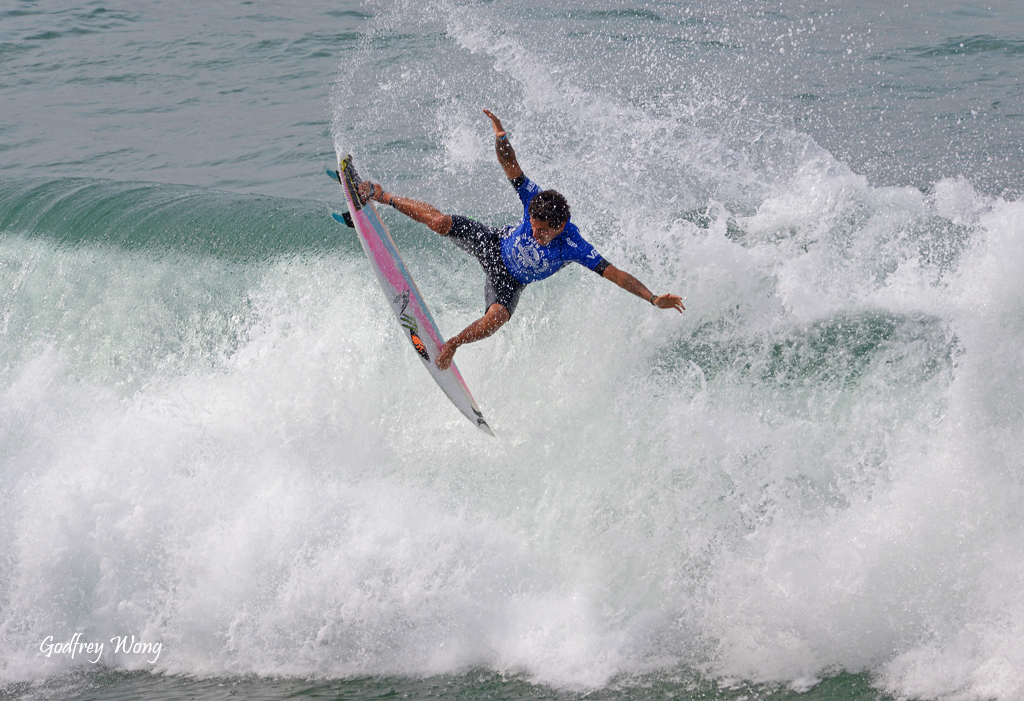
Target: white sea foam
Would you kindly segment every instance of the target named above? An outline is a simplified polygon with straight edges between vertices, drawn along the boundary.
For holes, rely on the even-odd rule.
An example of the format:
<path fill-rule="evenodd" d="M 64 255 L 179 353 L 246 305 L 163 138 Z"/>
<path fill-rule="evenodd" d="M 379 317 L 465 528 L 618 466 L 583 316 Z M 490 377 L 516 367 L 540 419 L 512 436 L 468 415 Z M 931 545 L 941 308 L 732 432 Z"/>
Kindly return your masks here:
<path fill-rule="evenodd" d="M 81 635 L 89 643 L 130 635 L 163 646 L 158 659 L 107 650 L 104 665 L 197 674 L 432 674 L 485 665 L 559 685 L 601 687 L 615 674 L 683 664 L 725 677 L 797 682 L 840 669 L 874 671 L 892 693 L 1011 697 L 1019 687 L 1019 435 L 1019 204 L 974 197 L 956 204 L 971 238 L 945 273 L 921 260 L 919 239 L 905 245 L 901 263 L 878 276 L 862 245 L 832 246 L 828 238 L 849 232 L 819 219 L 782 227 L 794 243 L 778 242 L 760 212 L 737 224 L 745 236 L 730 235 L 721 218 L 705 230 L 686 222 L 664 225 L 676 243 L 662 269 L 682 271 L 662 284 L 688 292 L 689 317 L 654 316 L 596 278 L 570 271 L 535 292 L 501 336 L 459 351 L 459 363 L 500 437 L 478 436 L 437 394 L 398 338 L 359 258 L 312 257 L 257 263 L 229 274 L 195 268 L 223 310 L 244 309 L 226 347 L 220 320 L 193 329 L 197 350 L 172 362 L 151 350 L 159 334 L 174 326 L 156 300 L 177 298 L 190 280 L 155 273 L 173 264 L 143 255 L 121 266 L 144 326 L 94 306 L 95 269 L 111 263 L 93 250 L 33 244 L 31 263 L 66 286 L 67 314 L 39 320 L 35 341 L 12 355 L 3 376 L 4 482 L 4 678 L 51 674 L 81 660 L 39 656 L 39 641 Z M 931 222 L 963 187 L 949 182 L 928 199 L 863 188 L 843 206 L 869 206 L 881 220 Z M 450 330 L 472 316 L 439 282 L 444 256 L 415 261 Z M 117 364 L 98 350 L 107 334 L 140 336 Z M 203 304 L 196 298 L 177 313 L 192 319 Z M 23 255 L 24 244 L 9 238 L 5 256 Z M 470 270 L 458 285 L 477 285 Z"/>

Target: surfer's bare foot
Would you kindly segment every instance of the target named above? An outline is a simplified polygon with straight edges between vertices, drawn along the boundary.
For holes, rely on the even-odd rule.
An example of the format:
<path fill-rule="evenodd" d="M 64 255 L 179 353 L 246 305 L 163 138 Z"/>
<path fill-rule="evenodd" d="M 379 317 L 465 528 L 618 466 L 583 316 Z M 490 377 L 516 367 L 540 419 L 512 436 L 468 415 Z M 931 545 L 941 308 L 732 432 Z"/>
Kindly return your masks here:
<path fill-rule="evenodd" d="M 383 196 L 384 192 L 382 186 L 376 183 L 368 181 L 359 183 L 358 187 L 357 187 L 360 197 L 364 203 L 372 199 L 379 202 L 383 202 Z"/>

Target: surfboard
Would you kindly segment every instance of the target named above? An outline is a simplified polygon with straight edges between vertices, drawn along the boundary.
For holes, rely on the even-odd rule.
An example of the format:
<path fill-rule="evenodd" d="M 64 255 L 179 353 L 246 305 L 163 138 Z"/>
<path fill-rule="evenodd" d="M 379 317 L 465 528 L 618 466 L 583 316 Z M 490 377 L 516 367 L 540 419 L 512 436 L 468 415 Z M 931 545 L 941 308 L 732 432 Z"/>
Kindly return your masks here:
<path fill-rule="evenodd" d="M 362 204 L 357 192 L 350 155 L 342 159 L 337 170 L 327 169 L 327 175 L 343 186 L 348 213 L 333 213 L 332 217 L 338 222 L 354 228 L 387 301 L 403 331 L 430 375 L 456 408 L 480 429 L 490 435 L 494 434 L 472 396 L 461 374 L 453 362 L 444 372 L 436 366 L 435 360 L 443 344 L 443 339 L 399 251 L 372 201 Z"/>

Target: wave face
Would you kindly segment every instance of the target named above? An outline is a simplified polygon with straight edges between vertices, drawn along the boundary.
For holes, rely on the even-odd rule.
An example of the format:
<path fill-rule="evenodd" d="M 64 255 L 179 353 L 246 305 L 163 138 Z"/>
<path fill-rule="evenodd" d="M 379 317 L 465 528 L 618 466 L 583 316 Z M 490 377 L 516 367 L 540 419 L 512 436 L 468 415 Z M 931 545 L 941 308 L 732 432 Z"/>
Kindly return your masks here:
<path fill-rule="evenodd" d="M 1024 693 L 1024 520 L 1022 516 L 1024 285 L 1024 206 L 982 150 L 960 155 L 968 176 L 949 170 L 924 184 L 936 145 L 923 139 L 918 154 L 864 162 L 837 157 L 875 127 L 843 109 L 843 53 L 825 56 L 836 92 L 797 93 L 801 114 L 785 113 L 782 97 L 741 91 L 776 53 L 802 73 L 818 63 L 813 48 L 848 17 L 744 10 L 727 3 L 598 11 L 579 5 L 376 3 L 344 45 L 330 106 L 332 145 L 388 188 L 497 224 L 516 217 L 517 202 L 496 168 L 484 105 L 502 116 L 529 176 L 568 195 L 576 222 L 601 254 L 654 289 L 685 295 L 685 315 L 655 311 L 585 270 L 572 268 L 525 291 L 516 316 L 494 338 L 460 349 L 456 361 L 498 438 L 479 433 L 438 393 L 397 331 L 357 242 L 327 216 L 342 198 L 325 177 L 314 198 L 234 192 L 198 184 L 154 184 L 130 162 L 108 161 L 117 179 L 32 177 L 0 182 L 0 683 L 33 682 L 92 667 L 93 655 L 45 654 L 44 642 L 106 642 L 96 664 L 108 669 L 219 678 L 249 675 L 337 679 L 446 675 L 481 669 L 563 689 L 604 690 L 674 678 L 783 684 L 802 691 L 837 673 L 868 673 L 880 693 L 922 698 L 1013 699 Z M 388 209 L 384 216 L 443 332 L 451 335 L 480 314 L 482 278 L 473 260 Z M 1020 41 L 966 27 L 963 41 L 904 42 L 896 29 L 853 56 L 887 65 L 979 58 L 961 72 L 1018 65 Z M 842 128 L 832 144 L 812 132 L 826 122 Z M 907 156 L 915 162 L 905 181 L 889 177 Z M 116 647 L 124 635 L 161 648 Z M 989 117 L 993 139 L 1014 122 Z"/>

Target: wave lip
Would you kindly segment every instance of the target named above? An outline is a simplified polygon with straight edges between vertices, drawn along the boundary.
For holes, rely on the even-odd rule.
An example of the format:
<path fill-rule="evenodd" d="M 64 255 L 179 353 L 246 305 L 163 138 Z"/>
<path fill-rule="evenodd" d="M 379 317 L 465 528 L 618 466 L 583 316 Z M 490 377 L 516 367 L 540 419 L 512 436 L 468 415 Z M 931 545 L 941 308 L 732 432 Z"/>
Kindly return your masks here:
<path fill-rule="evenodd" d="M 246 260 L 313 251 L 321 252 L 351 243 L 351 238 L 341 237 L 323 209 L 308 202 L 252 195 L 242 195 L 195 187 L 148 183 L 65 178 L 53 180 L 0 181 L 0 231 L 42 238 L 68 246 L 89 245 L 115 246 L 125 250 L 145 250 L 195 256 L 210 256 L 233 260 Z"/>

